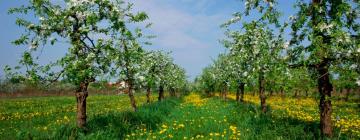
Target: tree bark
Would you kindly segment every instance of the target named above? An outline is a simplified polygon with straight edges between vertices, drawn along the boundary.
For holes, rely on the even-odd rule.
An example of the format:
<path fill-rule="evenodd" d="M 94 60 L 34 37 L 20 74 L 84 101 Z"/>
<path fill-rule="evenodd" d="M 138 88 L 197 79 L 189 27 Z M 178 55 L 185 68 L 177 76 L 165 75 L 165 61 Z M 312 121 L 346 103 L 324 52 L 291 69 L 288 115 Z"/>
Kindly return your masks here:
<path fill-rule="evenodd" d="M 224 84 L 223 87 L 224 85 L 223 90 L 223 99 L 226 100 L 227 100 L 227 85 L 224 81 Z"/>
<path fill-rule="evenodd" d="M 159 88 L 159 92 L 158 101 L 162 101 L 164 98 L 164 89 L 163 85 L 160 85 Z"/>
<path fill-rule="evenodd" d="M 341 93 L 339 94 L 343 94 L 343 88 L 341 88 L 339 92 Z"/>
<path fill-rule="evenodd" d="M 244 102 L 244 86 L 245 84 L 241 82 L 239 82 L 236 95 L 236 101 L 240 102 Z"/>
<path fill-rule="evenodd" d="M 273 96 L 273 91 L 271 87 L 270 90 L 270 96 Z"/>
<path fill-rule="evenodd" d="M 240 102 L 240 84 L 239 82 L 238 87 L 236 91 L 236 101 L 239 102 Z"/>
<path fill-rule="evenodd" d="M 170 88 L 170 95 L 173 97 L 177 96 L 176 95 L 175 89 L 174 88 Z"/>
<path fill-rule="evenodd" d="M 211 97 L 211 94 L 209 90 L 205 89 L 205 92 L 208 97 Z"/>
<path fill-rule="evenodd" d="M 346 88 L 345 101 L 348 101 L 349 99 L 350 94 L 351 90 L 350 88 Z"/>
<path fill-rule="evenodd" d="M 151 86 L 148 85 L 147 87 L 147 91 L 146 95 L 147 99 L 147 103 L 150 103 L 151 101 L 151 97 L 150 99 L 151 95 Z"/>
<path fill-rule="evenodd" d="M 298 97 L 298 90 L 295 90 L 295 92 L 294 97 Z"/>
<path fill-rule="evenodd" d="M 245 88 L 244 90 L 245 83 L 240 83 L 240 102 L 244 102 L 244 98 Z"/>
<path fill-rule="evenodd" d="M 317 70 L 319 74 L 320 77 L 318 79 L 318 88 L 320 95 L 320 102 L 319 106 L 320 112 L 320 127 L 322 135 L 322 136 L 331 137 L 333 136 L 333 130 L 331 118 L 332 110 L 332 106 L 330 98 L 331 96 L 332 89 L 332 85 L 330 82 L 329 74 L 327 64 L 328 63 L 323 61 L 317 68 Z"/>
<path fill-rule="evenodd" d="M 86 99 L 88 95 L 88 84 L 90 83 L 81 83 L 78 89 L 77 89 L 75 94 L 77 103 L 77 126 L 80 128 L 86 128 L 86 121 L 87 117 L 86 112 Z"/>
<path fill-rule="evenodd" d="M 137 108 L 135 98 L 133 94 L 133 84 L 131 80 L 129 80 L 128 85 L 128 91 L 129 89 L 128 93 L 128 97 L 129 95 L 131 105 L 135 112 L 137 111 Z"/>
<path fill-rule="evenodd" d="M 259 73 L 259 92 L 261 103 L 262 112 L 265 113 L 267 112 L 266 101 L 265 89 L 264 84 L 265 86 L 264 74 L 262 70 L 262 68 Z"/>
<path fill-rule="evenodd" d="M 320 56 L 320 62 L 316 65 L 316 69 L 319 75 L 317 79 L 318 85 L 318 90 L 320 94 L 320 101 L 319 105 L 320 115 L 320 124 L 321 134 L 322 136 L 331 137 L 333 136 L 333 130 L 331 118 L 332 110 L 331 97 L 331 93 L 333 89 L 333 87 L 330 81 L 329 70 L 328 72 L 329 66 L 329 62 L 330 60 L 326 57 L 328 56 Z M 316 27 L 323 22 L 324 22 L 324 17 L 327 17 L 326 12 L 319 12 L 318 8 L 320 7 L 322 8 L 326 8 L 326 1 L 318 0 L 312 0 L 310 10 L 312 26 Z M 330 45 L 331 43 L 328 35 L 325 34 L 324 31 L 320 31 L 315 29 L 313 29 L 313 33 L 315 37 L 322 37 L 322 42 L 321 40 L 320 44 L 325 44 Z M 326 52 L 326 45 L 323 46 L 317 46 L 324 50 L 322 51 Z M 314 42 L 311 43 L 314 45 L 319 44 L 319 43 L 314 44 Z"/>

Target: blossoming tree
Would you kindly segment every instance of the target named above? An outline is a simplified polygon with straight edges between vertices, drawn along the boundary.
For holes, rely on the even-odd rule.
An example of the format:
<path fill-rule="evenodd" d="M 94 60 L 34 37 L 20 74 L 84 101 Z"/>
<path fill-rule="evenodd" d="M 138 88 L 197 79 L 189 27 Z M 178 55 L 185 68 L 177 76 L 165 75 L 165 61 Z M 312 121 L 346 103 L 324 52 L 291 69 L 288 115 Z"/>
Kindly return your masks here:
<path fill-rule="evenodd" d="M 77 103 L 77 126 L 81 128 L 86 128 L 86 99 L 88 95 L 88 87 L 91 82 L 95 81 L 98 76 L 108 72 L 112 62 L 113 62 L 111 54 L 115 49 L 116 44 L 113 39 L 115 35 L 128 33 L 126 24 L 142 21 L 144 13 L 136 14 L 132 14 L 130 11 L 131 6 L 124 5 L 122 1 L 98 0 L 65 0 L 61 2 L 56 2 L 49 0 L 30 0 L 28 5 L 24 5 L 18 8 L 11 8 L 8 13 L 28 14 L 32 14 L 39 19 L 34 21 L 29 19 L 18 18 L 15 23 L 20 26 L 25 27 L 26 31 L 19 39 L 13 42 L 18 45 L 31 45 L 31 51 L 25 53 L 35 52 L 39 46 L 49 43 L 54 44 L 60 39 L 69 42 L 69 48 L 65 56 L 58 60 L 55 64 L 61 67 L 60 71 L 56 73 L 52 73 L 53 77 L 53 81 L 61 77 L 67 79 L 77 87 L 75 94 Z"/>

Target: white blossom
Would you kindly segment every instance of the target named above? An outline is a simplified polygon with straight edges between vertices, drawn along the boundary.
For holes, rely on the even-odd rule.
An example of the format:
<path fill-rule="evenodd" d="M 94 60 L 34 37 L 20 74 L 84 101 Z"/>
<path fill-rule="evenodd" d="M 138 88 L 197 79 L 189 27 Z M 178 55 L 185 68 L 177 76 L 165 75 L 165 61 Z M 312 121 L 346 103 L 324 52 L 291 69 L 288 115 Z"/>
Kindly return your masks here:
<path fill-rule="evenodd" d="M 273 7 L 273 2 L 269 2 L 269 6 L 272 7 Z"/>
<path fill-rule="evenodd" d="M 249 2 L 247 1 L 245 1 L 245 7 L 248 8 L 249 6 Z"/>
<path fill-rule="evenodd" d="M 340 54 L 336 54 L 336 56 L 335 56 L 337 59 L 340 58 Z"/>
<path fill-rule="evenodd" d="M 91 53 L 87 56 L 86 61 L 91 61 L 95 58 L 95 54 L 93 53 Z"/>
<path fill-rule="evenodd" d="M 360 78 L 357 78 L 356 84 L 359 86 L 360 86 Z"/>
<path fill-rule="evenodd" d="M 351 57 L 350 56 L 352 52 L 353 51 L 349 50 L 348 51 L 346 55 L 347 57 Z"/>
<path fill-rule="evenodd" d="M 31 45 L 29 47 L 30 50 L 36 49 L 38 47 L 35 43 L 31 43 Z"/>
<path fill-rule="evenodd" d="M 32 24 L 30 24 L 26 27 L 29 29 L 34 27 L 36 25 Z"/>
<path fill-rule="evenodd" d="M 242 18 L 239 16 L 237 16 L 230 19 L 231 24 L 232 23 L 234 23 L 240 20 Z"/>
<path fill-rule="evenodd" d="M 145 77 L 143 76 L 139 76 L 139 80 L 142 81 L 144 81 Z"/>
<path fill-rule="evenodd" d="M 292 21 L 296 19 L 296 17 L 292 15 L 289 17 L 290 22 L 291 21 Z"/>
<path fill-rule="evenodd" d="M 283 47 L 285 48 L 283 49 L 288 49 L 290 42 L 288 41 L 289 42 L 285 42 Z"/>
<path fill-rule="evenodd" d="M 321 26 L 319 27 L 320 31 L 325 31 L 323 30 L 327 31 L 333 27 L 333 24 L 328 24 L 324 23 L 319 25 Z"/>
<path fill-rule="evenodd" d="M 245 77 L 248 75 L 248 72 L 245 71 L 245 73 L 244 71 L 242 75 Z"/>
<path fill-rule="evenodd" d="M 357 65 L 356 64 L 352 64 L 350 67 L 350 69 L 356 69 L 357 67 Z"/>
<path fill-rule="evenodd" d="M 82 6 L 84 4 L 92 4 L 93 2 L 93 0 L 70 0 L 70 4 L 69 2 L 68 5 L 69 7 L 73 7 Z"/>

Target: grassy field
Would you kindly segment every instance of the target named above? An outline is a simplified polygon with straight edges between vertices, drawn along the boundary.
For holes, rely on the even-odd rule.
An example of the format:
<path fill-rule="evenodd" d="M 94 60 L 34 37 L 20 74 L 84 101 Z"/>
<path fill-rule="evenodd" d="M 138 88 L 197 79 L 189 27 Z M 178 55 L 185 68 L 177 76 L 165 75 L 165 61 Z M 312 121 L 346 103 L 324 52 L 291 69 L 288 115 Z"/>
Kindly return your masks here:
<path fill-rule="evenodd" d="M 127 95 L 99 95 L 89 96 L 88 101 L 88 130 L 80 130 L 75 128 L 75 97 L 44 97 L 28 98 L 0 99 L 0 139 L 116 139 L 166 139 L 170 138 L 177 139 L 314 139 L 318 139 L 320 135 L 318 124 L 319 117 L 317 107 L 317 103 L 314 99 L 308 98 L 282 98 L 277 96 L 268 98 L 268 102 L 271 110 L 268 114 L 262 114 L 258 106 L 259 102 L 257 96 L 246 95 L 244 100 L 248 103 L 242 104 L 237 103 L 233 100 L 234 96 L 230 95 L 228 100 L 224 101 L 218 97 L 204 98 L 195 94 L 191 94 L 180 99 L 169 98 L 162 102 L 155 102 L 151 104 L 145 105 L 145 95 L 139 93 L 136 97 L 139 105 L 141 105 L 137 113 L 132 112 Z M 333 119 L 336 127 L 335 131 L 335 139 L 360 139 L 360 117 L 358 105 L 350 102 L 334 101 L 334 108 Z"/>

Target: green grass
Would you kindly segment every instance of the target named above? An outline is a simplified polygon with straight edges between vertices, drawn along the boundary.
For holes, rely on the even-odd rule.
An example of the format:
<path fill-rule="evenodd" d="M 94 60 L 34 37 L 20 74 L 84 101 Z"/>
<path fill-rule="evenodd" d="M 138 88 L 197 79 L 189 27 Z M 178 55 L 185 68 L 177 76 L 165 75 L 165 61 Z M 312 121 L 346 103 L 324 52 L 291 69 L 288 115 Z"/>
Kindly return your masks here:
<path fill-rule="evenodd" d="M 183 99 L 169 98 L 162 102 L 154 102 L 148 105 L 144 104 L 146 97 L 142 94 L 136 94 L 137 101 L 140 106 L 138 112 L 132 112 L 129 102 L 128 96 L 119 96 L 113 95 L 105 96 L 97 95 L 88 97 L 88 120 L 87 131 L 75 128 L 75 97 L 40 97 L 34 98 L 0 99 L 0 105 L 1 117 L 5 117 L 5 120 L 0 120 L 0 139 L 170 139 L 249 139 L 320 139 L 320 134 L 317 122 L 306 122 L 290 117 L 278 117 L 274 114 L 269 113 L 264 115 L 260 111 L 258 106 L 250 103 L 240 104 L 232 100 L 224 101 L 216 97 L 210 98 L 202 98 L 192 95 L 188 96 Z M 356 137 L 345 135 L 336 135 L 334 139 L 359 139 Z"/>

